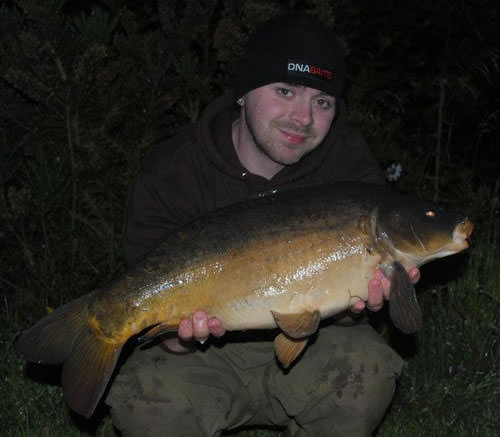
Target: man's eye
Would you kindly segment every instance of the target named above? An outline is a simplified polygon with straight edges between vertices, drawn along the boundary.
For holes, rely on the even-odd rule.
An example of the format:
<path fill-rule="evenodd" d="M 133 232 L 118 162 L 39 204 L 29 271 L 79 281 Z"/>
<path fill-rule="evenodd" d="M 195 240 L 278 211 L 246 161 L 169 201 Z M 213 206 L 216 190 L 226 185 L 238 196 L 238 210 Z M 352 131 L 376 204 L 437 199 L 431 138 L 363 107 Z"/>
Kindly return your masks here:
<path fill-rule="evenodd" d="M 318 98 L 317 103 L 322 109 L 329 109 L 333 107 L 333 103 L 330 101 L 326 99 L 319 99 Z"/>
<path fill-rule="evenodd" d="M 277 90 L 278 94 L 280 94 L 286 97 L 288 97 L 292 95 L 292 91 L 290 89 L 284 88 L 278 88 Z"/>

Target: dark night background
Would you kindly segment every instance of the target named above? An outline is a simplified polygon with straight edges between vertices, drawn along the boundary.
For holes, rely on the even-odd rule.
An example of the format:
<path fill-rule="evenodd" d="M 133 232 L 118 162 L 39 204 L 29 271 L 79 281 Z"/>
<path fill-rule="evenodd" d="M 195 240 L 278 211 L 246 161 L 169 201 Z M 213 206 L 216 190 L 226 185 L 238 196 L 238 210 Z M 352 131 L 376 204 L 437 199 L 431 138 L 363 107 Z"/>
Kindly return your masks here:
<path fill-rule="evenodd" d="M 432 199 L 445 206 L 462 210 L 476 223 L 471 254 L 428 268 L 421 283 L 421 298 L 429 321 L 425 333 L 410 341 L 413 357 L 403 383 L 419 390 L 399 397 L 380 435 L 446 435 L 432 432 L 433 426 L 444 427 L 453 417 L 456 435 L 495 435 L 499 422 L 486 415 L 500 406 L 498 329 L 500 306 L 498 241 L 500 226 L 498 199 L 500 188 L 500 2 L 496 0 L 464 0 L 380 1 L 358 0 L 262 1 L 258 0 L 144 1 L 13 0 L 0 2 L 0 288 L 3 301 L 0 328 L 8 362 L 18 362 L 12 346 L 16 333 L 38 319 L 47 310 L 103 284 L 124 269 L 121 247 L 128 194 L 142 158 L 156 139 L 176 133 L 181 126 L 196 119 L 205 105 L 231 85 L 231 73 L 250 31 L 283 8 L 306 10 L 322 18 L 339 36 L 346 52 L 347 80 L 344 94 L 351 122 L 361 130 L 384 169 L 400 164 L 403 172 L 397 181 L 389 182 L 394 189 Z M 15 383 L 0 393 L 2 411 L 36 407 L 37 425 L 51 408 L 10 393 L 42 389 L 23 386 L 19 369 L 1 368 Z M 427 428 L 418 420 L 439 411 Z M 464 391 L 449 394 L 450 380 Z M 27 419 L 13 415 L 3 426 Z M 396 422 L 408 423 L 406 432 L 397 428 Z"/>

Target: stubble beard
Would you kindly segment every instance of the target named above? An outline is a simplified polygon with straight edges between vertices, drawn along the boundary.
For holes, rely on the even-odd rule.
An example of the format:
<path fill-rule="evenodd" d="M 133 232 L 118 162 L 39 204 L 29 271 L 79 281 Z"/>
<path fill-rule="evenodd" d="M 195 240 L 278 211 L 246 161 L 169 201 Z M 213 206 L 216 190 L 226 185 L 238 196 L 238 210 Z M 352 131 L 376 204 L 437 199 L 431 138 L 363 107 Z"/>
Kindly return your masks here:
<path fill-rule="evenodd" d="M 247 115 L 246 124 L 252 140 L 258 149 L 271 160 L 280 165 L 285 166 L 294 164 L 301 160 L 303 156 L 311 152 L 317 145 L 311 146 L 311 142 L 315 143 L 317 135 L 316 131 L 310 126 L 301 127 L 289 122 L 283 122 L 272 120 L 269 122 L 268 129 L 264 130 L 265 135 L 258 135 L 254 124 L 249 120 Z M 302 135 L 306 137 L 304 144 L 298 145 L 287 145 L 279 144 L 279 139 L 274 139 L 272 134 L 275 130 L 277 133 L 279 129 L 295 134 Z M 284 148 L 298 152 L 291 157 L 285 157 L 279 150 Z"/>

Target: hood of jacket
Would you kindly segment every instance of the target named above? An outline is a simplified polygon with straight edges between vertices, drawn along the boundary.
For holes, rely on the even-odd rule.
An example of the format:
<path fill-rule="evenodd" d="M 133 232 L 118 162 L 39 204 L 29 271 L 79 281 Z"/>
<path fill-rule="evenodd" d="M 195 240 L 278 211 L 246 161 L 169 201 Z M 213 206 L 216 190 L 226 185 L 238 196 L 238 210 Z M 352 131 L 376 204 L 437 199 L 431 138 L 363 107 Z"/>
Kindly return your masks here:
<path fill-rule="evenodd" d="M 208 159 L 222 172 L 235 179 L 253 179 L 276 184 L 290 183 L 301 179 L 316 170 L 324 160 L 330 148 L 335 146 L 336 141 L 345 125 L 343 110 L 338 111 L 329 132 L 321 144 L 295 164 L 284 167 L 269 181 L 260 176 L 251 174 L 239 161 L 232 140 L 232 123 L 239 118 L 239 108 L 234 101 L 232 93 L 227 92 L 211 103 L 204 111 L 200 120 L 197 125 L 196 134 L 199 144 L 203 144 L 203 153 L 206 153 Z"/>

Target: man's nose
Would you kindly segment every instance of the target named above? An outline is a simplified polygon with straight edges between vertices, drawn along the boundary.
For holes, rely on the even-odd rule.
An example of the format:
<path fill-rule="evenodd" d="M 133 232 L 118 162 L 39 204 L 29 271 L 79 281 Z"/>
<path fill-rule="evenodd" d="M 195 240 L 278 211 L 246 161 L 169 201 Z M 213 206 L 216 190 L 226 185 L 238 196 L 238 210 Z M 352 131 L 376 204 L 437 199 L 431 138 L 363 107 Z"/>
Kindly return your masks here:
<path fill-rule="evenodd" d="M 312 111 L 312 107 L 311 103 L 305 100 L 301 99 L 296 101 L 294 105 L 290 114 L 290 118 L 296 123 L 302 126 L 307 126 L 311 124 L 313 120 Z"/>

